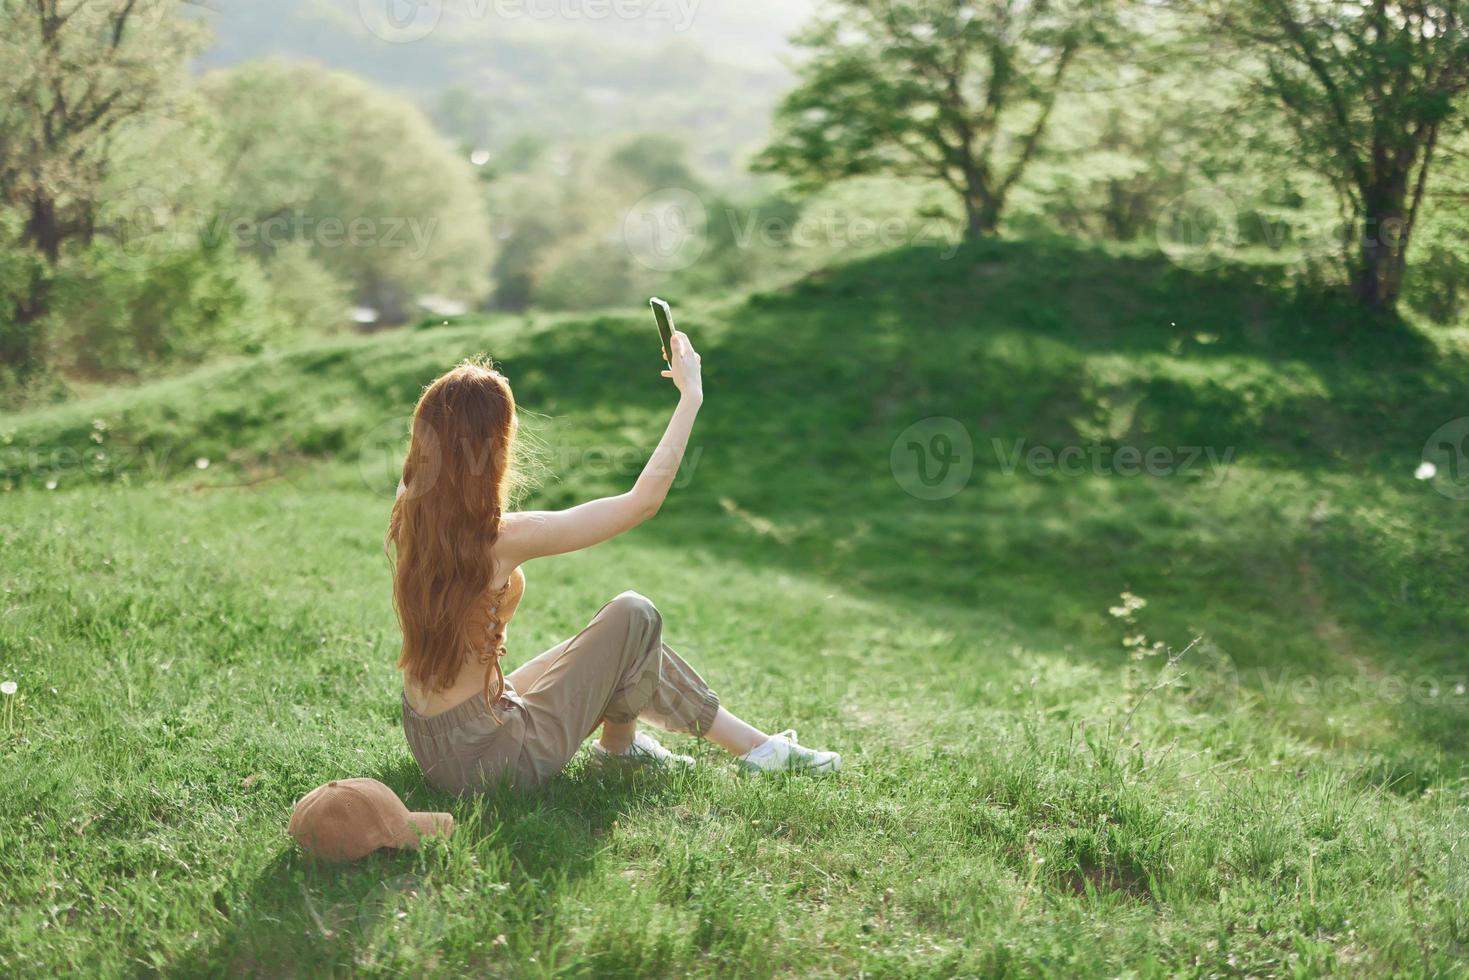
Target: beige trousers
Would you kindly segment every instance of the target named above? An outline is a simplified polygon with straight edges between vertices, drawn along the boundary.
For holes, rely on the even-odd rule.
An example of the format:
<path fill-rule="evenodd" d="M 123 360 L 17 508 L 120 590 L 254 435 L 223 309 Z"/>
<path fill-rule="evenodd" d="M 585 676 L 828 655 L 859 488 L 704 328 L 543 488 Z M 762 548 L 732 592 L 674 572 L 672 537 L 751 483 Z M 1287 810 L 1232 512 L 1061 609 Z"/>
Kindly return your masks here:
<path fill-rule="evenodd" d="M 711 727 L 720 702 L 698 674 L 662 641 L 662 618 L 648 598 L 626 591 L 607 603 L 581 632 L 534 658 L 506 677 L 505 691 L 493 716 L 478 695 L 442 713 L 424 717 L 403 700 L 403 727 L 413 754 L 429 783 L 450 793 L 482 790 L 503 777 L 522 790 L 542 784 L 561 770 L 603 719 L 624 723 L 639 718 L 668 731 L 701 735 Z"/>

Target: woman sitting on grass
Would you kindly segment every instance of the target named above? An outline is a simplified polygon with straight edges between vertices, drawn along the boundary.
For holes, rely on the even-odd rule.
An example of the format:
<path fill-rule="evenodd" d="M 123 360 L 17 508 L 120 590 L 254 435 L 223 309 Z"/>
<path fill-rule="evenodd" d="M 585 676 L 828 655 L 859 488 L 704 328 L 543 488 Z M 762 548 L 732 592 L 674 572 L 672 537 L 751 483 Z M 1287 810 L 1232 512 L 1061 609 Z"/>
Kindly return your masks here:
<path fill-rule="evenodd" d="M 511 388 L 504 377 L 482 361 L 465 362 L 430 384 L 415 409 L 410 446 L 386 541 L 395 550 L 394 599 L 404 639 L 398 668 L 404 673 L 403 724 L 412 752 L 430 784 L 449 792 L 483 789 L 504 776 L 520 789 L 539 785 L 558 773 L 600 724 L 601 738 L 589 748 L 593 761 L 689 767 L 695 760 L 670 752 L 637 726 L 638 718 L 665 730 L 701 736 L 731 752 L 751 775 L 780 770 L 836 771 L 840 756 L 797 745 L 794 732 L 768 736 L 728 712 L 696 672 L 662 641 L 662 618 L 652 602 L 633 591 L 624 592 L 606 603 L 583 630 L 505 676 L 501 670 L 507 627 L 525 592 L 524 564 L 534 559 L 586 549 L 629 530 L 658 513 L 679 468 L 702 397 L 700 359 L 683 332 L 674 332 L 669 376 L 681 397 L 660 443 L 630 491 L 560 511 L 505 512 L 517 418 Z"/>

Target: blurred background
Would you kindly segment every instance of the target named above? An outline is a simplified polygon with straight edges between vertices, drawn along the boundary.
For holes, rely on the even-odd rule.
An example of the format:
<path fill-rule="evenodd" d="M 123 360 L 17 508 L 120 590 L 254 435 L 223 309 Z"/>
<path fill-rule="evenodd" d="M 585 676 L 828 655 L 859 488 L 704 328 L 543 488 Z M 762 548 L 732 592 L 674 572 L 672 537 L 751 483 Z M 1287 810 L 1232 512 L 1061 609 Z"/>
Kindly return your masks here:
<path fill-rule="evenodd" d="M 1058 236 L 1140 250 L 1191 268 L 1244 260 L 1301 289 L 1358 293 L 1364 305 L 1440 326 L 1461 320 L 1469 255 L 1462 12 L 1457 5 L 1238 2 L 1073 0 L 1048 5 L 788 0 L 260 0 L 4 3 L 0 59 L 0 406 L 60 400 L 92 384 L 145 376 L 226 354 L 254 353 L 326 332 L 383 329 L 481 311 L 579 311 L 641 303 L 653 292 L 710 297 L 781 285 L 841 259 L 915 244 L 944 250 L 965 238 Z"/>

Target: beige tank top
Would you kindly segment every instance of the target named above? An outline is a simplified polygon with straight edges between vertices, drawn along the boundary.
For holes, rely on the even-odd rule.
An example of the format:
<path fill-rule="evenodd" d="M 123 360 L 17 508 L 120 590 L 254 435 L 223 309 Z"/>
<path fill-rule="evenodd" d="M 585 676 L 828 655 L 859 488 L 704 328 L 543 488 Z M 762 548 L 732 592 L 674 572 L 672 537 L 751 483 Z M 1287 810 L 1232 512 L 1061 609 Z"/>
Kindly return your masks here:
<path fill-rule="evenodd" d="M 483 638 L 482 644 L 476 644 L 480 663 L 488 665 L 506 653 L 505 647 L 508 624 L 513 617 L 523 596 L 526 582 L 523 571 L 517 566 L 501 588 L 488 590 L 483 601 L 474 608 L 469 619 L 470 636 Z"/>

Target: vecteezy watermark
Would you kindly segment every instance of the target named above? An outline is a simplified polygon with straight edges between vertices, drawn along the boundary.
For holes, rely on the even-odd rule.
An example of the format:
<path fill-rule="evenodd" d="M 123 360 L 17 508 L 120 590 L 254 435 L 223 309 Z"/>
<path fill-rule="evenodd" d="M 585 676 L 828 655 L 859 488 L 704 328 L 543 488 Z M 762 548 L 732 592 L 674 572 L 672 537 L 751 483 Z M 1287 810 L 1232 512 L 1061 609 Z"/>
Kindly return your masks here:
<path fill-rule="evenodd" d="M 623 217 L 622 240 L 635 261 L 652 270 L 662 272 L 678 271 L 692 266 L 705 253 L 711 240 L 731 241 L 738 250 L 782 248 L 852 250 L 892 249 L 904 246 L 927 246 L 939 249 L 939 258 L 946 260 L 956 255 L 962 236 L 958 220 L 941 216 L 875 218 L 847 213 L 835 208 L 803 212 L 797 216 L 728 207 L 712 211 L 698 194 L 684 187 L 659 188 L 636 201 Z"/>
<path fill-rule="evenodd" d="M 1197 271 L 1203 271 L 1214 267 L 1226 260 L 1239 244 L 1238 212 L 1233 200 L 1221 190 L 1210 187 L 1192 189 L 1170 201 L 1159 213 L 1155 228 L 1155 239 L 1161 251 L 1177 265 Z"/>
<path fill-rule="evenodd" d="M 675 32 L 682 33 L 692 26 L 701 0 L 357 0 L 359 20 L 370 33 L 385 42 L 399 44 L 419 41 L 431 36 L 444 21 L 455 26 L 490 20 L 583 21 L 597 23 L 612 20 L 660 22 L 670 24 Z"/>
<path fill-rule="evenodd" d="M 1278 703 L 1308 704 L 1357 701 L 1469 708 L 1469 675 L 1444 676 L 1423 674 L 1416 675 L 1392 674 L 1373 675 L 1363 672 L 1322 677 L 1311 675 L 1279 675 L 1263 667 L 1241 672 L 1241 682 L 1254 682 L 1265 698 Z"/>
<path fill-rule="evenodd" d="M 622 233 L 624 243 L 636 261 L 650 269 L 661 272 L 678 271 L 692 266 L 705 252 L 708 242 L 709 213 L 702 199 L 691 191 L 681 188 L 666 188 L 649 193 L 636 202 L 624 217 Z"/>
<path fill-rule="evenodd" d="M 358 0 L 358 19 L 370 33 L 387 43 L 409 43 L 425 39 L 438 27 L 444 12 L 444 0 Z"/>
<path fill-rule="evenodd" d="M 433 887 L 429 881 L 413 874 L 404 874 L 377 883 L 358 903 L 355 915 L 351 921 L 359 939 L 368 939 L 383 929 L 401 928 L 404 921 L 412 917 L 412 939 L 430 948 L 443 936 L 447 917 L 443 915 L 412 915 L 416 908 L 430 899 Z"/>
<path fill-rule="evenodd" d="M 125 206 L 104 215 L 97 234 L 112 239 L 119 255 L 134 257 L 148 251 L 175 253 L 185 250 L 194 239 L 193 234 L 197 226 L 191 227 L 191 223 L 178 220 L 181 216 L 169 196 L 153 186 L 138 187 L 131 193 Z"/>
<path fill-rule="evenodd" d="M 1137 476 L 1206 478 L 1210 488 L 1222 485 L 1236 453 L 1235 447 L 1114 445 L 1098 442 L 1056 448 L 1044 445 L 1028 445 L 1026 439 L 1005 440 L 993 437 L 991 445 L 999 472 L 1008 477 L 1020 470 L 1034 476 Z M 901 489 L 920 500 L 942 500 L 956 495 L 968 484 L 977 458 L 970 432 L 961 421 L 951 417 L 934 416 L 909 425 L 895 438 L 890 451 L 890 467 Z"/>
<path fill-rule="evenodd" d="M 598 477 L 634 479 L 643 471 L 653 452 L 652 448 L 629 444 L 559 448 L 535 453 L 535 467 L 554 474 L 577 473 Z M 362 484 L 374 493 L 395 489 L 403 470 L 403 463 L 413 426 L 411 416 L 388 418 L 372 427 L 358 442 L 357 465 Z M 446 457 L 445 445 L 431 426 L 421 426 L 417 427 L 422 455 L 413 483 L 404 490 L 411 498 L 426 493 L 434 486 L 443 470 Z M 702 457 L 704 447 L 692 444 L 684 453 L 672 482 L 673 488 L 680 489 L 691 484 Z M 467 462 L 470 476 L 488 475 L 493 461 L 487 447 L 460 445 L 457 450 Z"/>
<path fill-rule="evenodd" d="M 105 212 L 98 224 L 98 235 L 111 241 L 114 247 L 103 254 L 122 263 L 145 254 L 178 254 L 201 246 L 216 246 L 227 243 L 241 250 L 270 252 L 294 244 L 304 244 L 316 249 L 368 249 L 407 252 L 416 262 L 428 256 L 440 223 L 437 217 L 356 214 L 317 215 L 298 209 L 261 218 L 222 214 L 208 214 L 176 203 L 157 187 L 142 186 L 129 191 L 126 204 Z"/>
<path fill-rule="evenodd" d="M 1429 481 L 1437 493 L 1454 500 L 1469 500 L 1469 415 L 1452 420 L 1439 427 L 1428 439 L 1424 445 L 1420 464 L 1415 472 L 1417 479 Z"/>
<path fill-rule="evenodd" d="M 955 418 L 938 416 L 925 419 L 908 426 L 894 441 L 890 454 L 890 464 L 896 482 L 910 495 L 923 500 L 939 500 L 954 496 L 966 486 L 971 476 L 974 462 L 973 442 L 967 428 Z"/>
<path fill-rule="evenodd" d="M 1408 240 L 1412 229 L 1404 218 L 1346 221 L 1336 214 L 1318 214 L 1279 221 L 1248 205 L 1243 208 L 1222 187 L 1206 186 L 1193 188 L 1172 199 L 1160 209 L 1154 231 L 1156 244 L 1168 259 L 1183 268 L 1202 272 L 1224 263 L 1246 244 L 1277 250 L 1289 243 L 1306 256 L 1338 256 L 1351 249 L 1369 247 L 1397 250 Z"/>
<path fill-rule="evenodd" d="M 404 457 L 408 446 L 413 421 L 411 416 L 399 416 L 383 420 L 375 425 L 358 441 L 357 464 L 358 472 L 364 486 L 375 492 L 395 487 L 402 474 Z M 432 426 L 423 426 L 422 433 L 425 461 L 424 470 L 412 489 L 414 495 L 424 492 L 438 477 L 442 456 L 436 433 Z"/>
<path fill-rule="evenodd" d="M 1240 665 L 1233 656 L 1212 639 L 1203 636 L 1179 658 L 1187 669 L 1173 678 L 1181 686 L 1202 694 L 1232 699 L 1244 695 L 1273 705 L 1322 706 L 1357 704 L 1404 704 L 1462 712 L 1469 708 L 1469 674 L 1418 673 L 1408 674 L 1361 668 L 1337 673 L 1316 673 L 1264 665 Z M 1122 594 L 1124 606 L 1109 610 L 1127 623 L 1123 646 L 1129 648 L 1129 662 L 1121 677 L 1124 689 L 1135 693 L 1157 684 L 1161 673 L 1157 655 L 1175 652 L 1160 642 L 1154 643 L 1128 614 L 1147 603 L 1128 593 Z"/>
<path fill-rule="evenodd" d="M 358 215 L 351 217 L 309 215 L 300 210 L 263 219 L 220 216 L 210 219 L 199 226 L 201 240 L 217 243 L 228 240 L 241 249 L 275 249 L 294 243 L 302 243 L 325 249 L 351 248 L 407 251 L 415 261 L 426 258 L 438 225 L 438 218 L 422 219 L 412 216 L 376 216 Z"/>
<path fill-rule="evenodd" d="M 1154 446 L 1145 448 L 1132 445 L 1113 445 L 1096 442 L 1057 449 L 1041 445 L 1027 447 L 1024 438 L 1008 442 L 995 438 L 992 445 L 1002 473 L 1008 477 L 1023 467 L 1030 475 L 1095 476 L 1197 476 L 1208 473 L 1210 487 L 1216 487 L 1223 482 L 1236 452 L 1235 447 L 1191 446 Z"/>
<path fill-rule="evenodd" d="M 1203 661 L 1195 667 L 1191 680 L 1230 694 L 1249 689 L 1266 701 L 1277 704 L 1314 705 L 1361 703 L 1409 704 L 1462 710 L 1469 707 L 1469 674 L 1408 674 L 1360 670 L 1334 674 L 1319 675 L 1260 666 L 1240 667 L 1228 653 L 1214 646 L 1200 655 Z"/>
<path fill-rule="evenodd" d="M 0 490 L 8 491 L 17 487 L 30 485 L 55 490 L 78 484 L 91 484 L 116 480 L 123 482 L 134 480 L 151 481 L 194 464 L 196 468 L 208 468 L 208 461 L 197 455 L 191 458 L 182 453 L 148 446 L 124 443 L 112 438 L 106 420 L 94 419 L 86 446 L 38 444 L 15 441 L 9 434 L 0 433 Z M 197 465 L 203 459 L 204 467 Z"/>

